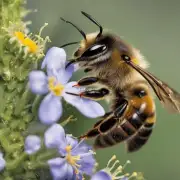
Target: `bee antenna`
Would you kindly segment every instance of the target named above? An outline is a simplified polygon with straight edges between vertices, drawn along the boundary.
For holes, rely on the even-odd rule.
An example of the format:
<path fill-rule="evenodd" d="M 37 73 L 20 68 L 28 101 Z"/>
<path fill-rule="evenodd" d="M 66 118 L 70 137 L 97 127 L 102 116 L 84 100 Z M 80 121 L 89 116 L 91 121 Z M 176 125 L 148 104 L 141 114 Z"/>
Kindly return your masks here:
<path fill-rule="evenodd" d="M 62 48 L 70 45 L 79 44 L 79 42 L 70 42 L 72 43 L 68 43 L 61 46 L 60 48 Z"/>
<path fill-rule="evenodd" d="M 84 38 L 86 41 L 86 34 L 79 28 L 74 24 L 72 22 L 68 21 L 61 17 L 60 18 L 61 20 L 65 22 L 70 24 L 78 30 Z"/>
<path fill-rule="evenodd" d="M 101 36 L 103 31 L 103 27 L 93 18 L 88 14 L 86 12 L 82 11 L 80 12 L 95 24 L 100 28 L 98 29 L 100 29 L 98 34 L 97 37 L 97 38 Z"/>

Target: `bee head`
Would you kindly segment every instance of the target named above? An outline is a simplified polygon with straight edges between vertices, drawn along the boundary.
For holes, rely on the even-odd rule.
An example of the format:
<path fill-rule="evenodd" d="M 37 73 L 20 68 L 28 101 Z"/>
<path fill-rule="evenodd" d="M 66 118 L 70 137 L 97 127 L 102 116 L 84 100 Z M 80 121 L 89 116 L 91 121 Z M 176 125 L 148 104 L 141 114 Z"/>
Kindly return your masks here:
<path fill-rule="evenodd" d="M 88 67 L 86 66 L 91 66 L 98 63 L 101 63 L 111 56 L 109 51 L 111 47 L 112 41 L 112 39 L 107 35 L 103 35 L 103 29 L 101 25 L 94 19 L 88 14 L 82 11 L 81 13 L 91 21 L 99 27 L 99 31 L 97 33 L 85 34 L 81 29 L 71 22 L 69 21 L 67 21 L 62 18 L 61 19 L 67 23 L 71 24 L 73 26 L 80 32 L 83 37 L 83 39 L 80 43 L 80 47 L 78 48 L 74 54 L 74 59 L 68 63 L 67 67 L 68 66 L 73 63 L 77 63 L 81 66 Z M 65 45 L 61 46 L 63 47 L 67 45 L 73 44 L 77 44 L 77 42 L 72 42 L 74 43 L 69 43 Z"/>
<path fill-rule="evenodd" d="M 106 63 L 106 62 L 109 58 L 111 55 L 112 50 L 114 45 L 114 39 L 112 35 L 106 34 L 102 34 L 97 38 L 98 33 L 92 33 L 86 35 L 86 40 L 82 40 L 80 44 L 80 46 L 74 54 L 74 57 L 79 64 L 79 65 L 83 67 L 94 66 L 94 65 Z"/>
<path fill-rule="evenodd" d="M 86 34 L 81 29 L 71 22 L 67 21 L 62 18 L 61 19 L 67 23 L 71 24 L 73 26 L 80 32 L 83 37 L 83 40 L 81 40 L 79 48 L 75 51 L 74 55 L 74 59 L 69 62 L 66 67 L 67 67 L 71 64 L 76 63 L 78 63 L 80 67 L 86 68 L 90 68 L 94 66 L 106 64 L 108 60 L 116 66 L 117 62 L 119 64 L 123 62 L 136 61 L 139 63 L 137 59 L 138 58 L 133 57 L 138 53 L 134 53 L 134 49 L 127 44 L 118 37 L 112 34 L 107 34 L 103 33 L 103 27 L 93 18 L 88 14 L 82 11 L 81 13 L 91 21 L 99 27 L 99 31 L 94 33 Z M 79 42 L 73 42 L 63 45 L 62 47 L 73 44 L 77 44 Z"/>

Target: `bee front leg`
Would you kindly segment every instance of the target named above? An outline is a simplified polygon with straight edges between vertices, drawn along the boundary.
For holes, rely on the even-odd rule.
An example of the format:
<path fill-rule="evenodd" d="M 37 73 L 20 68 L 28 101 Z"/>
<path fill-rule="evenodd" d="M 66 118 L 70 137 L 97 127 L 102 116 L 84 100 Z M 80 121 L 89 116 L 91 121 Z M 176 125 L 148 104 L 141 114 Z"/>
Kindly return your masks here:
<path fill-rule="evenodd" d="M 109 90 L 105 88 L 100 88 L 102 89 L 94 90 L 87 90 L 83 92 L 82 92 L 79 94 L 72 93 L 70 92 L 65 92 L 68 94 L 82 97 L 88 99 L 96 100 L 100 100 L 104 99 L 108 94 L 109 96 Z"/>
<path fill-rule="evenodd" d="M 80 79 L 76 85 L 73 86 L 88 86 L 96 83 L 100 81 L 100 79 L 96 77 L 87 77 Z"/>

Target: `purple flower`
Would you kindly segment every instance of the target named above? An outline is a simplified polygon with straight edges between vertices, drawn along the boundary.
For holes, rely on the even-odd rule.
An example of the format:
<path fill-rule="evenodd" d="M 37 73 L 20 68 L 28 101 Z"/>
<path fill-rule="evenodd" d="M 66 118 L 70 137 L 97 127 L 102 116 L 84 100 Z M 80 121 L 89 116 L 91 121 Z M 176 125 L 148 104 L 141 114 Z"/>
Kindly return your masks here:
<path fill-rule="evenodd" d="M 6 162 L 4 158 L 3 159 L 3 155 L 0 151 L 0 171 L 1 171 L 5 168 Z"/>
<path fill-rule="evenodd" d="M 30 155 L 37 152 L 41 147 L 41 140 L 38 136 L 34 135 L 30 135 L 26 137 L 25 142 L 25 152 Z"/>
<path fill-rule="evenodd" d="M 64 129 L 59 125 L 58 124 L 54 124 L 45 132 L 44 141 L 45 139 L 45 144 L 47 148 L 56 148 L 58 151 L 60 156 L 49 160 L 48 163 L 50 167 L 50 170 L 54 180 L 63 180 L 61 179 L 73 180 L 77 178 L 82 179 L 82 175 L 84 174 L 88 175 L 92 175 L 95 164 L 95 160 L 93 156 L 94 152 L 92 151 L 91 147 L 86 144 L 82 141 L 79 142 L 74 138 L 68 135 L 65 135 Z"/>
<path fill-rule="evenodd" d="M 91 179 L 92 180 L 112 180 L 111 175 L 105 171 L 101 170 L 99 171 L 92 176 Z"/>
<path fill-rule="evenodd" d="M 91 178 L 91 180 L 113 180 L 111 179 L 116 180 L 127 180 L 131 178 L 132 177 L 134 177 L 134 175 L 129 176 L 129 174 L 122 174 L 123 171 L 125 167 L 128 163 L 130 163 L 128 160 L 124 166 L 119 165 L 116 167 L 117 163 L 118 165 L 119 163 L 118 159 L 117 161 L 116 158 L 115 154 L 109 161 L 106 168 L 95 173 Z M 116 160 L 113 164 L 110 167 L 111 162 L 113 161 Z"/>
<path fill-rule="evenodd" d="M 127 180 L 130 178 L 123 176 L 119 177 L 115 177 L 115 178 L 110 174 L 107 172 L 103 170 L 101 170 L 99 171 L 92 176 L 91 179 L 92 180 L 113 180 L 111 179 L 116 180 Z"/>
<path fill-rule="evenodd" d="M 47 94 L 40 104 L 39 111 L 39 118 L 43 123 L 47 124 L 51 124 L 57 122 L 62 115 L 62 105 L 61 101 L 62 97 L 70 104 L 74 106 L 83 114 L 88 117 L 93 118 L 99 117 L 104 115 L 104 110 L 102 106 L 98 103 L 91 100 L 85 99 L 78 96 L 70 95 L 65 92 L 70 92 L 79 94 L 86 89 L 74 87 L 72 86 L 78 83 L 76 82 L 67 82 L 71 77 L 73 72 L 75 71 L 75 67 L 73 65 L 65 69 L 66 61 L 66 54 L 63 48 L 53 47 L 47 53 L 42 64 L 42 68 L 46 67 L 47 75 L 42 71 L 37 70 L 33 71 L 29 74 L 29 85 L 32 92 L 36 94 L 42 95 Z"/>

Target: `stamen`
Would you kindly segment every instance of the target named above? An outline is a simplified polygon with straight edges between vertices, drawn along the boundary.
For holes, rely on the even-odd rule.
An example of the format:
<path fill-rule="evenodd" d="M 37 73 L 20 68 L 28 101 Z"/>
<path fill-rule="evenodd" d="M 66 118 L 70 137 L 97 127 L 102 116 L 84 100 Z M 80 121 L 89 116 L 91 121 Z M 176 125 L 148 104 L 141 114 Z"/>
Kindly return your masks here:
<path fill-rule="evenodd" d="M 66 153 L 70 153 L 72 148 L 70 145 L 68 146 L 66 146 L 65 150 L 68 152 Z"/>
<path fill-rule="evenodd" d="M 116 176 L 114 180 L 117 180 L 125 178 L 129 176 L 128 172 L 127 174 L 119 176 Z M 129 178 L 127 179 L 129 180 Z"/>
<path fill-rule="evenodd" d="M 115 177 L 120 173 L 122 173 L 123 168 L 121 167 L 123 166 L 119 166 L 114 172 L 112 175 Z"/>
<path fill-rule="evenodd" d="M 45 23 L 40 29 L 39 33 L 39 37 L 41 37 L 42 32 L 44 29 L 48 24 L 49 23 Z"/>
<path fill-rule="evenodd" d="M 129 163 L 130 165 L 131 161 L 129 160 L 128 159 L 124 165 L 123 165 L 122 169 L 124 170 Z"/>
<path fill-rule="evenodd" d="M 71 150 L 74 151 L 78 146 L 79 148 L 79 146 L 83 141 L 84 143 L 84 139 L 83 139 Z"/>
<path fill-rule="evenodd" d="M 50 90 L 55 94 L 53 95 L 60 96 L 61 95 L 64 89 L 64 86 L 62 84 L 58 83 L 56 85 L 56 81 L 55 77 L 50 77 L 48 81 L 48 86 Z"/>
<path fill-rule="evenodd" d="M 110 169 L 111 172 L 114 168 L 119 162 L 119 160 L 116 160 Z"/>
<path fill-rule="evenodd" d="M 106 167 L 108 168 L 111 162 L 115 160 L 116 159 L 116 155 L 111 156 L 113 157 L 108 161 L 108 163 Z"/>
<path fill-rule="evenodd" d="M 133 172 L 131 176 L 130 175 L 129 180 L 133 178 L 138 176 L 138 173 L 137 172 Z"/>
<path fill-rule="evenodd" d="M 72 146 L 68 145 L 68 147 L 67 145 L 65 149 L 67 153 L 66 158 L 67 162 L 72 166 L 73 166 L 74 169 L 76 174 L 79 174 L 79 170 L 78 169 L 82 166 L 76 163 L 76 162 L 80 160 L 82 158 L 78 155 L 76 156 L 72 156 L 71 154 L 72 150 L 71 152 L 72 148 Z"/>
<path fill-rule="evenodd" d="M 122 174 L 124 169 L 127 165 L 128 163 L 129 165 L 130 161 L 127 161 L 123 166 L 119 165 L 117 167 L 117 164 L 119 164 L 119 160 L 116 160 L 116 156 L 114 155 L 108 162 L 108 163 L 105 169 L 104 169 L 110 176 L 112 180 L 117 180 L 121 179 L 125 177 L 127 177 L 130 175 L 128 174 Z M 133 174 L 133 175 L 133 177 L 135 177 L 134 175 L 136 175 L 137 174 Z M 113 163 L 112 165 L 112 161 L 116 161 Z"/>
<path fill-rule="evenodd" d="M 94 155 L 97 153 L 91 150 L 88 151 L 90 152 L 85 153 L 80 155 L 80 157 L 85 157 L 91 155 L 95 154 Z"/>

